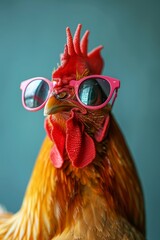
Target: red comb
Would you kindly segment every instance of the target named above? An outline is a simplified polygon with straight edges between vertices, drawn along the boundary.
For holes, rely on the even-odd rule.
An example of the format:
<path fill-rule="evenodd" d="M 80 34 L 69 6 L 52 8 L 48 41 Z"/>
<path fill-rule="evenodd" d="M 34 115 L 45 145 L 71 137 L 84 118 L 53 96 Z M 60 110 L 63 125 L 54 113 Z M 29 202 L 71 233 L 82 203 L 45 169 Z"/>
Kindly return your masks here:
<path fill-rule="evenodd" d="M 100 74 L 102 70 L 103 66 L 103 60 L 100 54 L 100 50 L 104 47 L 100 46 L 94 49 L 89 53 L 88 52 L 88 41 L 89 31 L 87 30 L 84 34 L 81 40 L 80 36 L 82 25 L 80 24 L 79 23 L 75 32 L 74 36 L 73 38 L 69 27 L 66 28 L 66 32 L 67 42 L 64 48 L 64 52 L 60 55 L 61 66 L 53 72 L 53 77 L 66 77 L 63 75 L 76 74 L 80 68 L 81 72 L 82 71 L 88 70 L 89 73 L 94 74 Z M 79 69 L 76 69 L 76 66 L 80 66 Z M 82 69 L 85 68 L 84 70 Z"/>

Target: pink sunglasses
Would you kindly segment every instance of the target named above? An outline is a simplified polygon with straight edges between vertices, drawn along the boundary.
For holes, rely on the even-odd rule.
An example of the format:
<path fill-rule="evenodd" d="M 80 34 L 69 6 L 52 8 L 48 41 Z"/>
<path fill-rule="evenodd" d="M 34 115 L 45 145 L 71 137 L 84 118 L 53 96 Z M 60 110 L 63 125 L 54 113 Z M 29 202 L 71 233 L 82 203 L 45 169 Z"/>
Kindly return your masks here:
<path fill-rule="evenodd" d="M 69 86 L 74 88 L 77 99 L 81 105 L 88 109 L 95 110 L 102 108 L 107 105 L 110 101 L 112 107 L 117 96 L 118 89 L 120 88 L 120 82 L 118 79 L 112 78 L 108 76 L 94 75 L 89 76 L 85 77 L 80 80 L 72 80 L 69 82 Z M 45 78 L 41 77 L 35 77 L 37 78 L 32 78 L 22 82 L 20 88 L 22 91 L 22 103 L 25 109 L 32 111 L 37 111 L 43 108 L 49 98 L 57 88 L 57 83 L 53 81 L 53 82 Z"/>

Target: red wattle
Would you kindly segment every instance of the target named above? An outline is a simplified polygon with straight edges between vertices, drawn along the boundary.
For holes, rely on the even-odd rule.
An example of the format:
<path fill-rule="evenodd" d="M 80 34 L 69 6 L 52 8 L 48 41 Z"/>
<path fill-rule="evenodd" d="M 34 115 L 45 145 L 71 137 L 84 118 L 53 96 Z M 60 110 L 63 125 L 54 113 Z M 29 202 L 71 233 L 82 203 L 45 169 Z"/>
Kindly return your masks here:
<path fill-rule="evenodd" d="M 93 161 L 96 155 L 95 145 L 93 140 L 84 130 L 84 126 L 76 117 L 75 113 L 72 111 L 71 119 L 70 117 L 67 122 L 66 137 L 66 150 L 71 161 L 73 166 L 80 168 L 82 168 L 86 166 Z"/>

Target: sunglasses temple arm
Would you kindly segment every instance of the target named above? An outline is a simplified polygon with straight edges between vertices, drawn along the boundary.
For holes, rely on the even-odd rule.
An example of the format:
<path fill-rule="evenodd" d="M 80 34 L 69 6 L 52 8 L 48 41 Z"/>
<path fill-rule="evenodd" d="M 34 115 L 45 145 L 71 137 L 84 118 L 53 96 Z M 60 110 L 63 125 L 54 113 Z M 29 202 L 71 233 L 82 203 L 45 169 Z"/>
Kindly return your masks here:
<path fill-rule="evenodd" d="M 21 82 L 20 87 L 21 91 L 24 87 L 24 82 Z"/>
<path fill-rule="evenodd" d="M 119 89 L 115 89 L 113 99 L 111 105 L 112 108 L 113 106 L 117 96 L 118 90 Z"/>

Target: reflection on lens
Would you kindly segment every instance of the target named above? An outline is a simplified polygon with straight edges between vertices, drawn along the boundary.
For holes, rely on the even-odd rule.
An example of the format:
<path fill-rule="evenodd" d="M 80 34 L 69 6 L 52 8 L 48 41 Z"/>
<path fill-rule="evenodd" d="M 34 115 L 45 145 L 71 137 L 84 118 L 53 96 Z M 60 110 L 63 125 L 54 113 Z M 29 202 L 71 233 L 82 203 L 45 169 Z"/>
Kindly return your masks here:
<path fill-rule="evenodd" d="M 45 101 L 48 95 L 49 87 L 47 83 L 45 81 L 41 80 L 33 80 L 27 87 L 24 96 L 25 105 L 30 108 L 36 108 L 42 105 Z"/>
<path fill-rule="evenodd" d="M 82 103 L 89 106 L 98 106 L 104 103 L 108 98 L 110 91 L 110 84 L 105 80 L 101 78 L 93 78 L 89 79 L 85 80 L 87 81 L 82 82 L 81 86 L 80 84 L 78 95 L 79 93 L 79 97 Z"/>

